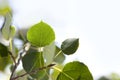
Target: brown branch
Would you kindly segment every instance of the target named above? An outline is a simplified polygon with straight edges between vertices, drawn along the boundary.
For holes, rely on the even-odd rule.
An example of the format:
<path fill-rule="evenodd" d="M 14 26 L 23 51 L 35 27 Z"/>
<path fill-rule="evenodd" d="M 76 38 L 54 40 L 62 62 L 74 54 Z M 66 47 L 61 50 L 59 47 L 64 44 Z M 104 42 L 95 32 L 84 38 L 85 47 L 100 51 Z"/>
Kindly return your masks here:
<path fill-rule="evenodd" d="M 15 65 L 16 65 L 16 62 L 15 57 L 14 57 L 12 52 L 10 51 L 7 52 L 10 54 L 10 55 Z"/>
<path fill-rule="evenodd" d="M 24 51 L 20 52 L 20 55 L 17 62 L 16 63 L 15 58 L 13 59 L 15 63 L 15 64 L 12 71 L 10 78 L 10 80 L 15 80 L 12 78 L 15 72 L 15 71 L 17 68 L 22 58 L 24 52 L 28 51 L 25 49 L 26 45 L 26 43 L 23 48 L 23 50 Z M 11 52 L 10 53 L 11 55 Z M 12 55 L 12 57 L 13 57 L 13 56 Z"/>
<path fill-rule="evenodd" d="M 19 64 L 21 59 L 22 59 L 22 54 L 26 51 L 23 50 L 20 54 L 20 56 L 16 64 L 15 64 L 10 77 L 10 80 L 15 80 L 11 78 L 13 77 L 15 71 L 17 68 Z"/>
<path fill-rule="evenodd" d="M 24 76 L 30 74 L 34 74 L 41 70 L 54 66 L 56 64 L 50 64 L 50 65 L 40 68 L 30 71 L 32 72 L 25 73 L 16 77 L 15 77 L 10 80 L 14 80 Z"/>

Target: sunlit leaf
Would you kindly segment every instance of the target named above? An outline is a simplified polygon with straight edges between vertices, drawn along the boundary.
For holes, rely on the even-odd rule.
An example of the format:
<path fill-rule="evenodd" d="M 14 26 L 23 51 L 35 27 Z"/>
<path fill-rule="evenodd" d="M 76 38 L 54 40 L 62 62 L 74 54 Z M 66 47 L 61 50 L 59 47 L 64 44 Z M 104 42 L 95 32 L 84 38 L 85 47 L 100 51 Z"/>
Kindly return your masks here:
<path fill-rule="evenodd" d="M 62 64 L 65 59 L 65 56 L 59 47 L 56 46 L 55 54 L 54 61 L 60 64 Z"/>
<path fill-rule="evenodd" d="M 62 42 L 61 48 L 64 54 L 70 55 L 71 54 L 75 53 L 78 48 L 79 44 L 79 39 L 77 38 L 68 38 L 70 39 L 66 39 L 66 40 Z"/>
<path fill-rule="evenodd" d="M 44 62 L 43 55 L 42 54 L 44 53 L 38 52 L 30 52 L 32 53 L 27 53 L 22 59 L 23 68 L 24 68 L 26 72 L 30 72 L 39 68 L 40 68 L 44 66 Z M 35 72 L 37 73 L 31 74 L 32 77 L 38 79 L 42 79 L 45 75 L 45 70 L 41 70 L 39 71 Z"/>
<path fill-rule="evenodd" d="M 52 80 L 56 80 L 58 75 L 59 75 L 60 72 L 58 70 L 54 69 L 51 75 L 52 79 Z M 59 68 L 60 69 L 64 68 L 63 67 L 63 65 L 56 65 L 55 67 Z"/>
<path fill-rule="evenodd" d="M 7 57 L 8 55 L 8 50 L 6 46 L 1 43 L 0 44 L 0 56 L 3 57 Z"/>
<path fill-rule="evenodd" d="M 46 61 L 46 65 L 48 65 L 52 63 L 55 52 L 55 43 L 53 42 L 49 45 L 44 47 L 43 52 L 44 57 Z"/>
<path fill-rule="evenodd" d="M 93 78 L 87 66 L 84 64 L 80 62 L 76 61 L 68 63 L 64 66 L 64 68 L 63 69 L 60 73 L 57 78 L 57 80 L 93 80 Z"/>
<path fill-rule="evenodd" d="M 47 24 L 42 21 L 39 23 L 34 25 L 28 30 L 27 34 L 27 38 L 30 43 L 34 46 L 41 47 L 48 45 L 55 40 L 55 34 L 52 28 Z"/>

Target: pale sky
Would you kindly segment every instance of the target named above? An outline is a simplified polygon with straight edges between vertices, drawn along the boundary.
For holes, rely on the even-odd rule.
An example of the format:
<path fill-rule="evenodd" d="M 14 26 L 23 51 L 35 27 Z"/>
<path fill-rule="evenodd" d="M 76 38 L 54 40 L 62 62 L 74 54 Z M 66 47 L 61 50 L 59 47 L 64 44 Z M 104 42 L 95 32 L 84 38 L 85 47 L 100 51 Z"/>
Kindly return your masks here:
<path fill-rule="evenodd" d="M 119 69 L 120 67 L 120 40 L 120 0 L 9 0 L 13 8 L 14 14 L 14 20 L 13 24 L 18 26 L 21 28 L 23 27 L 32 25 L 42 20 L 51 25 L 55 31 L 56 33 L 56 41 L 60 43 L 61 42 L 67 38 L 71 37 L 75 37 L 80 38 L 80 46 L 78 50 L 73 56 L 74 57 L 70 56 L 67 58 L 67 61 L 78 60 L 83 62 L 88 66 L 94 77 L 98 77 L 99 76 L 108 74 L 112 72 L 115 72 L 120 73 Z"/>

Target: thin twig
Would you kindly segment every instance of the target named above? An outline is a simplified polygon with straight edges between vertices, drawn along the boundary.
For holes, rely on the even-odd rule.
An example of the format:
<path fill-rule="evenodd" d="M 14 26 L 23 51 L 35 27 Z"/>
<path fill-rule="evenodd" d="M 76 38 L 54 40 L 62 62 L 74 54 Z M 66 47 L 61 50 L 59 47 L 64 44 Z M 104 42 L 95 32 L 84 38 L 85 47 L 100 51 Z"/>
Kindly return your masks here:
<path fill-rule="evenodd" d="M 41 70 L 54 66 L 56 64 L 51 64 L 45 67 L 40 68 L 30 71 L 32 72 L 25 73 L 16 77 L 15 77 L 10 80 L 14 80 L 24 76 L 30 74 L 34 74 Z"/>
<path fill-rule="evenodd" d="M 15 65 L 12 70 L 11 77 L 10 75 L 10 80 L 14 80 L 12 78 L 17 67 L 17 65 Z"/>
<path fill-rule="evenodd" d="M 17 68 L 19 64 L 21 59 L 22 59 L 22 55 L 24 52 L 24 51 L 20 53 L 20 56 L 17 62 L 14 66 L 10 77 L 10 80 L 14 80 L 12 78 L 15 72 L 15 71 Z"/>
<path fill-rule="evenodd" d="M 21 53 L 20 51 L 20 55 L 17 61 L 18 62 L 14 62 L 16 63 L 13 68 L 10 78 L 10 80 L 13 80 L 15 79 L 12 79 L 13 75 L 14 75 L 15 71 L 20 63 L 21 60 L 24 52 L 26 52 L 28 49 L 27 50 L 25 49 L 27 44 L 27 42 L 23 48 L 23 51 Z M 30 48 L 30 45 L 29 46 Z"/>
<path fill-rule="evenodd" d="M 22 55 L 25 51 L 24 49 L 23 52 L 20 53 L 20 56 L 17 62 L 17 65 L 19 65 L 21 58 L 22 60 Z"/>

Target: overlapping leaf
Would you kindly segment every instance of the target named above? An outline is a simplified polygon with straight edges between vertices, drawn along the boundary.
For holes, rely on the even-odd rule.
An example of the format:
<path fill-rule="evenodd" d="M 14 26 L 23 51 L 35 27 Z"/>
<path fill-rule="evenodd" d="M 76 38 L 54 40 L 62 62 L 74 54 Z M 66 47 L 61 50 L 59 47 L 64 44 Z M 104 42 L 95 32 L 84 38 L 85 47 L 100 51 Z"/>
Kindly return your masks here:
<path fill-rule="evenodd" d="M 65 65 L 62 71 L 62 73 L 61 71 L 57 78 L 57 80 L 93 80 L 93 78 L 87 66 L 84 64 L 80 62 L 76 61 L 72 62 L 71 62 Z"/>
<path fill-rule="evenodd" d="M 55 48 L 55 43 L 53 42 L 49 45 L 44 47 L 43 52 L 44 58 L 46 61 L 46 65 L 48 65 L 52 63 L 55 52 L 56 46 Z"/>
<path fill-rule="evenodd" d="M 26 72 L 33 72 L 31 71 L 35 70 L 39 68 L 42 68 L 44 66 L 44 62 L 43 55 L 41 52 L 32 52 L 27 54 L 22 58 L 23 68 L 24 68 Z M 44 77 L 46 72 L 44 71 L 46 70 L 42 70 L 38 71 L 35 73 L 30 75 L 33 76 L 31 77 L 38 79 L 38 80 L 43 78 Z"/>
<path fill-rule="evenodd" d="M 0 44 L 0 56 L 3 57 L 7 57 L 8 55 L 8 50 L 6 46 L 1 43 Z"/>

